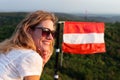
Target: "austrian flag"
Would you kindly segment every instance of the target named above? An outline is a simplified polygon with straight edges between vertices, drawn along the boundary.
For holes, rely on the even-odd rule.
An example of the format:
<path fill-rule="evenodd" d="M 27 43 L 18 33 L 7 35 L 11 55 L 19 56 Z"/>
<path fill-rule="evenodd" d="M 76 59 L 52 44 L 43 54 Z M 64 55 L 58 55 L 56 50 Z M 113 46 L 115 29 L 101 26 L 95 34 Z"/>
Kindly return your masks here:
<path fill-rule="evenodd" d="M 71 53 L 76 54 L 89 54 L 98 53 L 105 52 L 105 48 L 104 35 L 104 23 L 102 22 L 72 22 L 68 21 L 64 23 L 63 39 L 62 48 L 63 52 Z"/>

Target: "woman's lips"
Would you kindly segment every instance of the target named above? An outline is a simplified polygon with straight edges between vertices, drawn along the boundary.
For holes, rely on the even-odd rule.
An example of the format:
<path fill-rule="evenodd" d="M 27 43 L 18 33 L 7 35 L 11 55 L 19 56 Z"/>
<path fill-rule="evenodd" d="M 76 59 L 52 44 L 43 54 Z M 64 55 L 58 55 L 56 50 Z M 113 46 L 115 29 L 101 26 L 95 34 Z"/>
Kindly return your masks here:
<path fill-rule="evenodd" d="M 50 45 L 50 41 L 43 41 L 44 44 L 49 45 Z"/>

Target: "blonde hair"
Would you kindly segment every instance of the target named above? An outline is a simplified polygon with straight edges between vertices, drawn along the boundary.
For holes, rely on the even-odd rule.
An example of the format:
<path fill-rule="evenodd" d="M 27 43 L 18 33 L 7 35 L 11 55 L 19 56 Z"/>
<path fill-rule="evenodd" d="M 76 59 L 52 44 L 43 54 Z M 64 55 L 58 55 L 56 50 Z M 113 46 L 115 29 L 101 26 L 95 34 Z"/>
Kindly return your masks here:
<path fill-rule="evenodd" d="M 18 24 L 15 31 L 11 37 L 12 38 L 7 39 L 4 41 L 0 43 L 0 53 L 5 53 L 9 51 L 14 48 L 22 48 L 36 50 L 36 47 L 31 36 L 28 31 L 29 28 L 34 27 L 40 23 L 41 21 L 48 20 L 52 20 L 54 24 L 55 26 L 55 24 L 57 21 L 57 20 L 56 16 L 52 13 L 44 11 L 38 11 L 34 12 L 30 14 L 27 16 L 26 17 L 26 18 L 21 21 L 20 24 Z"/>

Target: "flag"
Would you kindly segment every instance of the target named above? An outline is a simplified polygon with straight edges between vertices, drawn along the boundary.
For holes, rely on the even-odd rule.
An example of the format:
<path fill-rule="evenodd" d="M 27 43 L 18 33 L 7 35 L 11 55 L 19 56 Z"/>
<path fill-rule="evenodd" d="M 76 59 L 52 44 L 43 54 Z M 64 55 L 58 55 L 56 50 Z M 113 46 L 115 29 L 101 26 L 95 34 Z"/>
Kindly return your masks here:
<path fill-rule="evenodd" d="M 66 21 L 64 24 L 63 35 L 62 50 L 64 52 L 76 54 L 89 54 L 98 53 L 105 52 L 105 48 L 104 35 L 104 23 L 102 22 L 74 22 Z"/>

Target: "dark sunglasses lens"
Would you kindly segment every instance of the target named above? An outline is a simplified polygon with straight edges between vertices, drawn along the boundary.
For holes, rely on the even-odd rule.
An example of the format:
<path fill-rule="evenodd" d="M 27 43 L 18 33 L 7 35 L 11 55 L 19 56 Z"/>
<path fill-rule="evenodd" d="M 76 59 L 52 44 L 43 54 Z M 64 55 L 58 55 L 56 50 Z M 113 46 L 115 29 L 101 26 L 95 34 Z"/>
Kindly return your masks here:
<path fill-rule="evenodd" d="M 55 39 L 55 32 L 51 32 L 52 35 Z"/>
<path fill-rule="evenodd" d="M 43 30 L 42 32 L 42 36 L 49 36 L 50 35 L 50 31 L 48 30 Z"/>
<path fill-rule="evenodd" d="M 42 31 L 42 36 L 49 36 L 51 33 L 52 37 L 55 37 L 55 33 L 49 30 L 50 29 L 45 29 L 43 30 Z"/>

